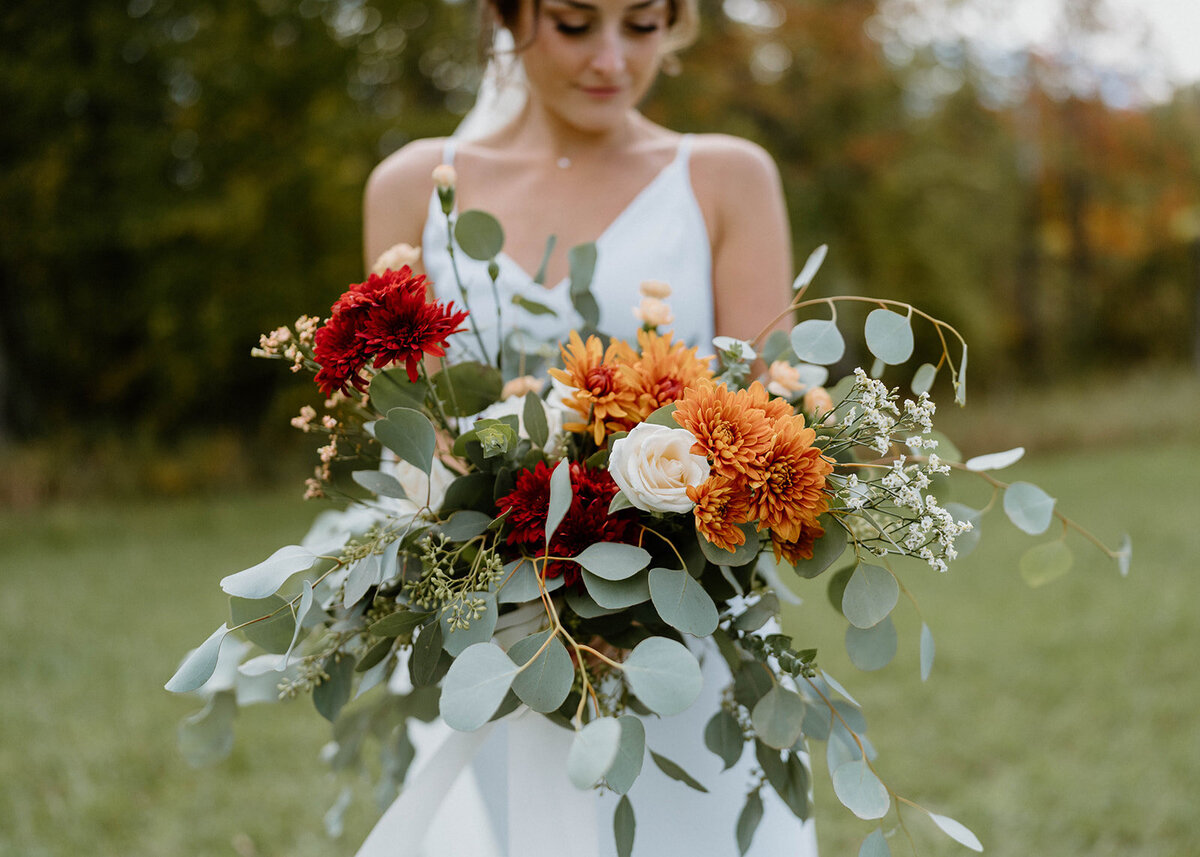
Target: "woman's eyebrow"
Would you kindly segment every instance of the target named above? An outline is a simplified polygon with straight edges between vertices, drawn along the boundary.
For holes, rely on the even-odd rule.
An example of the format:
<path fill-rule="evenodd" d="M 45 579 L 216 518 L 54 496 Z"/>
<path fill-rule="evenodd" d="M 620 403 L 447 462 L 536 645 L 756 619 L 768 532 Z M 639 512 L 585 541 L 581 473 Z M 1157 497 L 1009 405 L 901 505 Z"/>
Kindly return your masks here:
<path fill-rule="evenodd" d="M 560 5 L 565 6 L 582 11 L 596 11 L 597 7 L 591 3 L 583 2 L 580 0 L 549 0 L 550 5 Z M 624 10 L 627 12 L 634 11 L 638 11 L 661 4 L 666 0 L 640 0 L 642 1 L 630 5 Z"/>

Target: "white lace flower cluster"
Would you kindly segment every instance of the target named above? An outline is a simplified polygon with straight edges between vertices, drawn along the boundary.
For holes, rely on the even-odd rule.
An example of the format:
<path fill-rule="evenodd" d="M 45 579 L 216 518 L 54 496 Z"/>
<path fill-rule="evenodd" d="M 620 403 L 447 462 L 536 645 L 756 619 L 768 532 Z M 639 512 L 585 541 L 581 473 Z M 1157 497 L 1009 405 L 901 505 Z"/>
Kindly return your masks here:
<path fill-rule="evenodd" d="M 946 572 L 948 562 L 956 559 L 955 539 L 972 528 L 970 521 L 956 521 L 948 511 L 940 506 L 935 495 L 923 493 L 930 487 L 932 474 L 947 474 L 950 467 L 941 463 L 936 454 L 932 452 L 925 461 L 908 464 L 903 454 L 894 461 L 891 469 L 878 483 L 889 492 L 891 501 L 907 524 L 902 545 L 907 554 L 925 560 L 935 571 Z"/>
<path fill-rule="evenodd" d="M 891 447 L 895 433 L 915 430 L 927 435 L 932 429 L 932 418 L 937 408 L 927 393 L 921 393 L 917 400 L 905 400 L 901 406 L 896 390 L 889 391 L 881 381 L 871 378 L 861 367 L 854 370 L 855 384 L 848 399 L 856 403 L 848 411 L 842 422 L 843 428 L 861 437 L 860 442 L 876 451 L 879 455 L 885 455 Z M 936 440 L 918 437 L 908 439 L 907 444 L 916 448 L 936 448 Z"/>

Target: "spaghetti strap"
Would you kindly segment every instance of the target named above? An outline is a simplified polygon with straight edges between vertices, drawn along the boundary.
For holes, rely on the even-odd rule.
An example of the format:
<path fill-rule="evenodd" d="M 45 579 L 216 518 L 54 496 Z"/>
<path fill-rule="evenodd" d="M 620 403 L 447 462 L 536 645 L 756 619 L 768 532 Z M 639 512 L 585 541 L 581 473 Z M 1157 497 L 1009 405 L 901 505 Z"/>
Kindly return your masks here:
<path fill-rule="evenodd" d="M 686 133 L 681 136 L 677 149 L 676 160 L 685 166 L 688 164 L 691 152 L 694 134 Z"/>
<path fill-rule="evenodd" d="M 453 165 L 456 148 L 458 140 L 452 137 L 447 137 L 444 142 L 443 148 L 442 163 L 449 165 Z"/>

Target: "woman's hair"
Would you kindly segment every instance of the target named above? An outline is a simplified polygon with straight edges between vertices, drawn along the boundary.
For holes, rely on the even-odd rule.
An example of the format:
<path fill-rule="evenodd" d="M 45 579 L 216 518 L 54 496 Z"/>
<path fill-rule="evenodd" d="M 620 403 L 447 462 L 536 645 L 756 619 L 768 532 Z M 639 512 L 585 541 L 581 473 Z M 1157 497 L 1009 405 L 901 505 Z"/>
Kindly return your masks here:
<path fill-rule="evenodd" d="M 532 2 L 535 20 L 540 13 L 541 0 L 480 0 L 481 26 L 481 44 L 486 55 L 490 53 L 496 28 L 503 27 L 515 31 L 523 2 Z M 669 55 L 685 48 L 697 38 L 699 27 L 698 0 L 667 0 L 669 10 L 668 28 L 664 42 L 664 52 Z M 518 52 L 523 46 L 517 45 Z"/>

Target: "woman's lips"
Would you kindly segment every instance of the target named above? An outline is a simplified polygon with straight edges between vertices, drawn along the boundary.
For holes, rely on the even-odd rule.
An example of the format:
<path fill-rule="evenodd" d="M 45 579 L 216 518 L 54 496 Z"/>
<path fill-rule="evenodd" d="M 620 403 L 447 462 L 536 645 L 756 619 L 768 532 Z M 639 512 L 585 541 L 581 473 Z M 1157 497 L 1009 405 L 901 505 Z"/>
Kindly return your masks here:
<path fill-rule="evenodd" d="M 601 99 L 610 99 L 615 97 L 621 93 L 621 87 L 617 86 L 582 86 L 580 88 L 583 93 L 592 98 Z"/>

